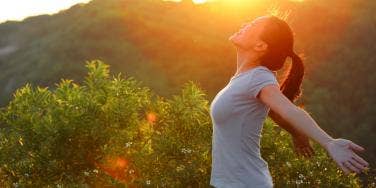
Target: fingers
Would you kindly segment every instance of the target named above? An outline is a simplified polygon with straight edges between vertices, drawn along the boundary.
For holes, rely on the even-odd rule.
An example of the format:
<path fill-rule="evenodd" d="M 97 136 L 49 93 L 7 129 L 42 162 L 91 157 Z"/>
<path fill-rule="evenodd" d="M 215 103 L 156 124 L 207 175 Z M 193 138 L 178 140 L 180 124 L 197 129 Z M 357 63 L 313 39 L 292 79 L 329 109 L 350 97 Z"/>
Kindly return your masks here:
<path fill-rule="evenodd" d="M 363 165 L 353 158 L 351 158 L 351 160 L 346 161 L 339 163 L 338 164 L 346 175 L 347 175 L 352 172 L 361 173 L 361 171 L 365 170 L 367 167 Z"/>
<path fill-rule="evenodd" d="M 351 149 L 352 149 L 356 151 L 362 151 L 366 150 L 362 147 L 352 142 L 352 144 L 351 142 L 349 146 L 350 148 Z"/>
<path fill-rule="evenodd" d="M 309 147 L 305 147 L 303 150 L 305 155 L 305 157 L 309 158 L 313 155 L 312 154 Z"/>
<path fill-rule="evenodd" d="M 345 175 L 347 175 L 351 172 L 350 171 L 343 163 L 338 163 L 338 164 L 343 171 Z"/>
<path fill-rule="evenodd" d="M 352 165 L 358 169 L 360 170 L 358 171 L 362 171 L 366 169 L 366 167 L 358 163 L 356 160 L 352 159 L 348 161 L 352 164 Z"/>
<path fill-rule="evenodd" d="M 309 155 L 306 150 L 305 148 L 301 147 L 296 147 L 295 150 L 298 156 L 308 157 Z"/>
<path fill-rule="evenodd" d="M 294 142 L 294 147 L 293 148 L 296 155 L 300 157 L 302 155 L 303 155 L 302 147 L 301 147 L 295 143 Z"/>
<path fill-rule="evenodd" d="M 311 146 L 310 149 L 312 153 L 312 155 L 315 155 L 315 152 L 313 148 Z"/>
<path fill-rule="evenodd" d="M 314 155 L 314 151 L 312 147 L 309 147 L 307 148 L 310 154 L 310 156 L 313 156 Z"/>
<path fill-rule="evenodd" d="M 310 145 L 309 143 L 304 144 L 300 143 L 294 143 L 294 147 L 293 147 L 296 154 L 296 155 L 301 156 L 308 158 L 312 157 L 314 153 L 313 149 Z"/>
<path fill-rule="evenodd" d="M 303 152 L 300 147 L 296 147 L 295 150 L 295 151 L 298 156 L 302 156 L 303 154 Z"/>
<path fill-rule="evenodd" d="M 353 164 L 348 161 L 344 161 L 346 162 L 343 162 L 344 166 L 345 166 L 352 171 L 358 173 L 360 172 L 358 168 L 356 168 Z"/>
<path fill-rule="evenodd" d="M 313 156 L 314 152 L 312 148 L 310 147 L 306 147 L 300 148 L 302 147 L 299 147 L 295 148 L 295 151 L 298 156 L 303 156 L 307 158 L 309 158 Z"/>
<path fill-rule="evenodd" d="M 354 159 L 359 163 L 364 166 L 368 166 L 367 167 L 369 166 L 368 162 L 367 162 L 362 158 L 359 156 L 355 154 L 353 154 L 352 158 Z"/>
<path fill-rule="evenodd" d="M 307 146 L 302 149 L 303 151 L 303 152 L 307 158 L 309 158 L 313 156 L 314 155 L 314 151 L 312 147 L 311 146 Z"/>

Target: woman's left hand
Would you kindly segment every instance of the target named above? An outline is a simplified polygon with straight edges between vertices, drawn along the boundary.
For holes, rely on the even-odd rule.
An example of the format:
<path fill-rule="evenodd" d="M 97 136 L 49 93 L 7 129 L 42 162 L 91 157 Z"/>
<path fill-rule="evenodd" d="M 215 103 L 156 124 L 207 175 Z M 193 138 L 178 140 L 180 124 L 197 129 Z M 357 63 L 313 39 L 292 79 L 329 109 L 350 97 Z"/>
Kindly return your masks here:
<path fill-rule="evenodd" d="M 292 139 L 294 147 L 294 151 L 295 151 L 297 155 L 301 155 L 307 158 L 309 158 L 313 156 L 314 155 L 314 151 L 309 141 L 309 138 L 305 135 L 301 133 L 297 133 L 297 134 L 292 135 Z"/>

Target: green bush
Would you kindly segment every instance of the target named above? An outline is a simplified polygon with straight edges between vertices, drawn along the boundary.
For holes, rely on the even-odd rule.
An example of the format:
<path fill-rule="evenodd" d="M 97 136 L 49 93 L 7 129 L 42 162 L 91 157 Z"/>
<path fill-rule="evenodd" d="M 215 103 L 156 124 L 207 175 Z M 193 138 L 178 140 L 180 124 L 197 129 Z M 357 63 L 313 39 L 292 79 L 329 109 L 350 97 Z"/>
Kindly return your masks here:
<path fill-rule="evenodd" d="M 211 163 L 211 142 L 212 126 L 209 114 L 209 103 L 204 92 L 194 82 L 189 82 L 184 85 L 180 94 L 174 96 L 170 99 L 164 99 L 131 77 L 122 78 L 121 73 L 110 78 L 108 66 L 99 60 L 87 62 L 88 73 L 82 85 L 63 79 L 54 90 L 39 87 L 33 88 L 29 83 L 17 90 L 9 104 L 0 111 L 0 185 L 6 186 L 61 187 L 102 187 L 106 186 L 117 187 L 209 187 Z M 309 187 L 360 187 L 359 180 L 354 174 L 345 177 L 335 164 L 319 146 L 315 144 L 316 156 L 310 160 L 298 157 L 293 153 L 288 133 L 274 125 L 269 118 L 265 123 L 262 138 L 262 155 L 268 162 L 276 187 L 294 187 L 298 186 Z"/>

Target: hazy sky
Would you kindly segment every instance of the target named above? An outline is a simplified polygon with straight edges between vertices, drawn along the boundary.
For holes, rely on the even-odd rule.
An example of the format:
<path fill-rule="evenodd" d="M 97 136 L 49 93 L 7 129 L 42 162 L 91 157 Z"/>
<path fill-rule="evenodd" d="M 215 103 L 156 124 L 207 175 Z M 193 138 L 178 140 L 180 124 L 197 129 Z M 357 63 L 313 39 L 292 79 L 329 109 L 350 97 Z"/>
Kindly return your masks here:
<path fill-rule="evenodd" d="M 91 0 L 0 0 L 0 23 L 9 20 L 21 20 L 29 16 L 44 14 L 50 14 L 58 12 L 59 10 L 66 9 L 77 3 L 86 3 Z"/>
<path fill-rule="evenodd" d="M 32 16 L 44 14 L 50 14 L 57 13 L 59 10 L 66 9 L 77 3 L 86 3 L 92 0 L 0 0 L 0 23 L 9 20 L 21 20 L 27 17 Z M 195 4 L 204 3 L 208 1 L 214 1 L 212 0 L 192 0 Z M 163 0 L 166 1 L 173 1 L 178 2 L 182 0 Z"/>

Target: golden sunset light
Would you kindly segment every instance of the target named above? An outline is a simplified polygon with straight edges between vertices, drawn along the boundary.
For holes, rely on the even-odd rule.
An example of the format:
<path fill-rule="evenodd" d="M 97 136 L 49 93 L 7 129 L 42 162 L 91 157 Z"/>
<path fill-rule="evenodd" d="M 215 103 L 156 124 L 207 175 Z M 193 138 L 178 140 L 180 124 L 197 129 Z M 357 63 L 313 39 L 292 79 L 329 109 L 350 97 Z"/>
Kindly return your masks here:
<path fill-rule="evenodd" d="M 11 1 L 1 1 L 0 10 L 0 22 L 3 22 L 7 20 L 21 20 L 26 17 L 30 16 L 34 16 L 44 14 L 52 14 L 58 12 L 59 10 L 66 9 L 77 3 L 86 3 L 91 0 L 47 0 L 49 1 L 39 0 L 26 1 L 20 0 L 13 0 Z"/>
<path fill-rule="evenodd" d="M 206 0 L 193 0 L 193 3 L 197 4 L 206 3 L 208 1 Z"/>

